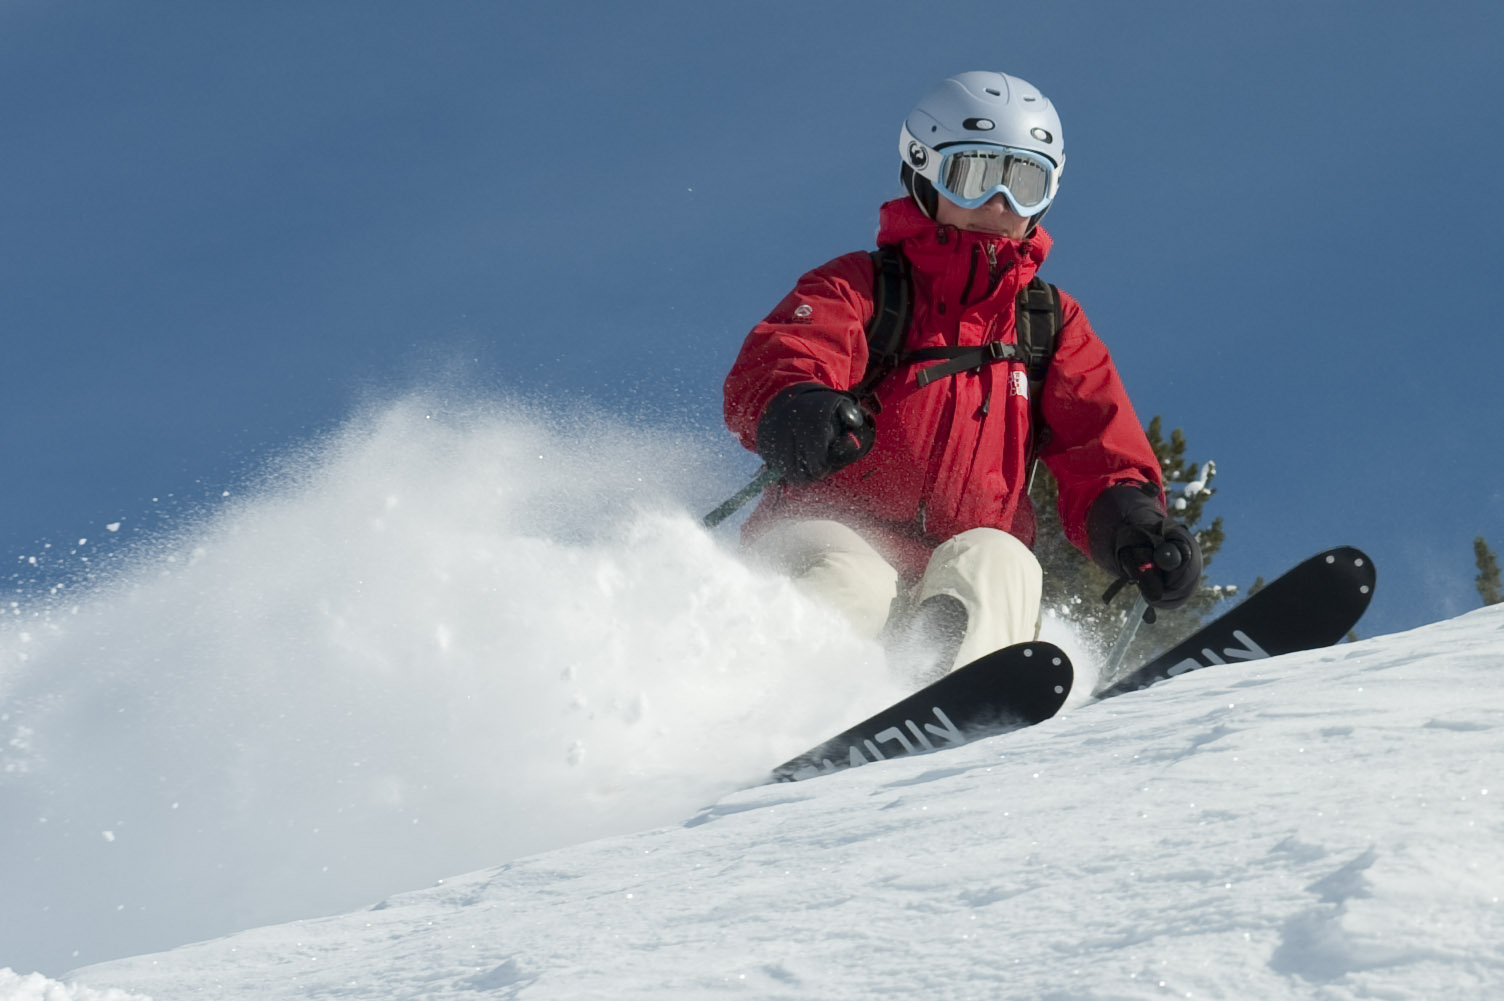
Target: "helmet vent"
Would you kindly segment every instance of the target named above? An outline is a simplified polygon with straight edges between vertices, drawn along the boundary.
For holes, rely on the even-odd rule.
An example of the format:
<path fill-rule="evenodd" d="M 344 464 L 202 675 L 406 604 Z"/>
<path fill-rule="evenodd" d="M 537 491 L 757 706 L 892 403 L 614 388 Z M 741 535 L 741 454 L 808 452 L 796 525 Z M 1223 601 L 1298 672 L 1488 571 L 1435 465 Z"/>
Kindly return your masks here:
<path fill-rule="evenodd" d="M 971 131 L 989 131 L 995 129 L 995 124 L 991 119 L 974 117 L 966 119 L 963 123 L 964 128 Z"/>
<path fill-rule="evenodd" d="M 993 96 L 1000 97 L 1002 96 L 1002 92 L 998 89 L 988 87 L 990 88 L 985 88 L 985 92 Z"/>

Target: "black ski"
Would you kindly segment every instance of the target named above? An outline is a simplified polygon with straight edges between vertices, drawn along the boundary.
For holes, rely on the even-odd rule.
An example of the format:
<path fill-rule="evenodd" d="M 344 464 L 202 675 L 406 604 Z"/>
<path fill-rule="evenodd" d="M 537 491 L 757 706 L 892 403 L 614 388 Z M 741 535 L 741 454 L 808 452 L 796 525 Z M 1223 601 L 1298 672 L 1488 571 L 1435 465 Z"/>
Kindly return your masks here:
<path fill-rule="evenodd" d="M 1269 584 L 1174 647 L 1119 679 L 1106 679 L 1093 696 L 1102 699 L 1144 688 L 1166 678 L 1230 661 L 1248 661 L 1327 646 L 1342 640 L 1355 626 L 1369 605 L 1377 578 L 1373 563 L 1363 552 L 1350 546 L 1318 553 Z"/>
<path fill-rule="evenodd" d="M 1074 677 L 1069 659 L 1059 648 L 1047 642 L 1031 642 L 1001 649 L 959 668 L 934 683 L 773 770 L 775 780 L 792 781 L 853 766 L 964 743 L 979 736 L 1001 733 L 1033 725 L 1055 715 L 1069 694 Z"/>
<path fill-rule="evenodd" d="M 1073 677 L 1069 658 L 1053 644 L 1037 642 L 1004 648 L 967 665 L 774 770 L 776 780 L 791 781 L 874 761 L 932 750 L 1029 726 L 1055 715 L 1069 693 Z M 1353 629 L 1369 605 L 1377 578 L 1373 562 L 1359 549 L 1341 546 L 1306 560 L 1166 652 L 1116 680 L 1108 679 L 1093 695 L 1099 699 L 1135 691 L 1175 675 L 1231 661 L 1248 661 L 1327 646 L 1338 642 Z"/>

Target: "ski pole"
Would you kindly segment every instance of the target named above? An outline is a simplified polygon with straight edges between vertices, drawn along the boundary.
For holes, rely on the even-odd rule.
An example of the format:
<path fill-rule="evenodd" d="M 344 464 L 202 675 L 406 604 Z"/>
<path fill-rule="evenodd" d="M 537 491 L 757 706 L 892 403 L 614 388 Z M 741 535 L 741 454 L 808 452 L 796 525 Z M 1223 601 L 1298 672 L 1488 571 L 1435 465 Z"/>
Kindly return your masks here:
<path fill-rule="evenodd" d="M 835 412 L 842 426 L 850 433 L 836 439 L 830 446 L 830 456 L 835 468 L 853 461 L 865 452 L 856 440 L 854 432 L 862 428 L 868 419 L 859 405 L 853 398 L 840 403 Z M 721 504 L 702 519 L 703 526 L 708 529 L 714 528 L 740 508 L 749 500 L 780 479 L 780 475 L 765 465 L 748 485 Z"/>
<path fill-rule="evenodd" d="M 778 474 L 765 465 L 748 484 L 701 519 L 703 526 L 708 529 L 714 528 L 733 514 L 749 500 L 779 479 Z"/>
<path fill-rule="evenodd" d="M 1099 682 L 1098 688 L 1115 683 L 1127 650 L 1135 636 L 1139 625 L 1148 609 L 1148 604 L 1140 592 L 1121 629 L 1101 673 L 1105 683 Z"/>
<path fill-rule="evenodd" d="M 1099 690 L 1116 682 L 1127 650 L 1135 636 L 1140 622 L 1153 622 L 1154 618 L 1147 602 L 1140 589 L 1103 668 L 1102 675 L 1104 681 L 1097 686 Z M 1166 571 L 1174 570 L 1180 566 L 1183 560 L 1180 550 L 1173 543 L 1163 542 L 1153 551 L 1153 566 Z"/>

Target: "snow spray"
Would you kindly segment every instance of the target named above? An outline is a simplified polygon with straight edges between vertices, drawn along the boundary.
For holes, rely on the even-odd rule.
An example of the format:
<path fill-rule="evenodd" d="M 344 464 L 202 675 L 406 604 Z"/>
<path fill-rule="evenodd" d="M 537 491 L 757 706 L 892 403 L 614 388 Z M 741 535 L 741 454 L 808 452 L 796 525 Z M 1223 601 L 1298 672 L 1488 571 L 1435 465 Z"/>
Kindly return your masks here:
<path fill-rule="evenodd" d="M 51 972 L 275 922 L 353 909 L 445 877 L 586 839 L 680 821 L 726 791 L 758 780 L 767 768 L 825 735 L 835 720 L 860 717 L 897 697 L 876 645 L 853 637 L 784 581 L 745 567 L 734 555 L 735 531 L 708 534 L 681 498 L 736 482 L 691 435 L 623 427 L 618 420 L 503 403 L 441 408 L 416 396 L 369 410 L 324 439 L 276 461 L 231 500 L 173 533 L 149 539 L 93 585 L 51 596 L 23 594 L 0 609 L 0 963 Z"/>

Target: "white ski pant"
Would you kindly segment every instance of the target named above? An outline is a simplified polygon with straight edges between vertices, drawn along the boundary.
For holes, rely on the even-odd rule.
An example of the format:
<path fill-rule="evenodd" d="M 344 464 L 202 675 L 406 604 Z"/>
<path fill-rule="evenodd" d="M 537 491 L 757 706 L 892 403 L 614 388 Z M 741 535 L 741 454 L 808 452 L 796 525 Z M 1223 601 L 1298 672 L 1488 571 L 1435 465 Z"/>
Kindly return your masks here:
<path fill-rule="evenodd" d="M 966 634 L 952 667 L 959 666 L 1001 647 L 1038 638 L 1043 570 L 1029 548 L 1013 536 L 998 529 L 976 528 L 954 536 L 936 548 L 918 584 L 906 599 L 912 608 L 935 595 L 949 595 L 960 601 L 967 613 Z M 880 635 L 899 594 L 899 573 L 856 530 L 833 520 L 792 520 L 773 525 L 748 546 L 753 558 L 791 577 L 803 592 L 838 609 L 858 633 L 874 638 Z"/>

